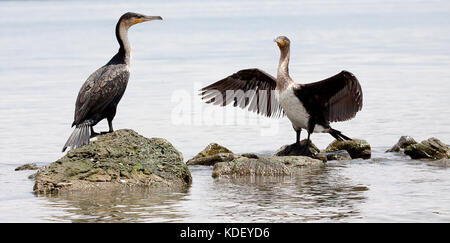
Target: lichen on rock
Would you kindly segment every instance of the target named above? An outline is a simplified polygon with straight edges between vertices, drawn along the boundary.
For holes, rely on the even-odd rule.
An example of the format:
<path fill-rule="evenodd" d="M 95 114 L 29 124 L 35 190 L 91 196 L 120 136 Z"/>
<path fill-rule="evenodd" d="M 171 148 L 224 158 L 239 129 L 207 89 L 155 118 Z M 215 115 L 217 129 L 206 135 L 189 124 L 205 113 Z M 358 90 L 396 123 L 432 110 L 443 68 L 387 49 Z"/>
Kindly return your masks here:
<path fill-rule="evenodd" d="M 34 187 L 35 193 L 56 193 L 66 191 L 115 189 L 121 187 L 140 187 L 172 189 L 188 186 L 192 180 L 190 172 L 184 163 L 181 153 L 174 148 L 167 140 L 160 138 L 146 138 L 131 130 L 123 129 L 109 134 L 98 136 L 96 140 L 85 146 L 70 151 L 62 158 L 40 169 L 35 176 L 36 181 Z"/>
<path fill-rule="evenodd" d="M 258 156 L 258 158 L 250 158 L 242 156 L 237 156 L 233 161 L 216 163 L 214 166 L 212 177 L 217 178 L 215 177 L 246 176 L 290 176 L 295 175 L 306 169 L 319 168 L 326 164 L 320 160 L 319 160 L 304 156 Z"/>

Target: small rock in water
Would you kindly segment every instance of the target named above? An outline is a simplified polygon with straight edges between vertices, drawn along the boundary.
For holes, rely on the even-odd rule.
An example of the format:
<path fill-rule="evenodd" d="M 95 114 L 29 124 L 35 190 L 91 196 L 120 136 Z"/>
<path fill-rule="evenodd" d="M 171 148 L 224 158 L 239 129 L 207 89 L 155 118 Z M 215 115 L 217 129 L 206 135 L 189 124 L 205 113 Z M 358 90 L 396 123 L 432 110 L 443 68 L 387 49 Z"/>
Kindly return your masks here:
<path fill-rule="evenodd" d="M 351 160 L 352 158 L 349 153 L 345 150 L 337 150 L 339 151 L 329 152 L 325 153 L 327 158 L 327 160 Z"/>
<path fill-rule="evenodd" d="M 234 155 L 233 152 L 226 148 L 216 143 L 210 143 L 206 148 L 191 159 L 186 162 L 187 165 L 206 165 L 208 166 L 216 164 L 214 163 L 229 161 L 234 159 Z"/>
<path fill-rule="evenodd" d="M 29 164 L 25 164 L 20 166 L 16 168 L 15 167 L 15 171 L 30 170 L 37 170 L 40 168 L 35 164 L 37 163 L 27 163 Z"/>
<path fill-rule="evenodd" d="M 278 149 L 274 154 L 274 156 L 307 156 L 312 158 L 321 160 L 325 162 L 327 161 L 326 155 L 325 154 L 320 152 L 320 148 L 319 150 L 311 141 L 309 148 L 309 152 L 306 147 L 307 139 L 303 139 L 305 140 L 300 141 L 300 144 L 294 143 L 290 145 L 285 145 Z"/>
<path fill-rule="evenodd" d="M 201 165 L 210 166 L 216 164 L 214 163 L 230 161 L 234 159 L 234 154 L 230 153 L 219 153 L 219 154 L 203 157 L 192 159 L 186 162 L 187 165 Z"/>
<path fill-rule="evenodd" d="M 392 147 L 388 150 L 385 152 L 399 152 L 405 149 L 406 147 L 410 145 L 417 144 L 417 143 L 412 137 L 408 136 L 401 136 L 398 142 Z"/>
<path fill-rule="evenodd" d="M 247 158 L 252 158 L 257 159 L 260 157 L 256 154 L 252 153 L 245 153 L 240 155 Z"/>
<path fill-rule="evenodd" d="M 450 150 L 448 146 L 440 141 L 439 139 L 435 138 L 430 138 L 419 143 L 410 145 L 405 148 L 404 153 L 409 156 L 413 159 L 430 159 L 435 160 L 439 159 L 450 158 Z"/>
<path fill-rule="evenodd" d="M 333 152 L 341 150 L 346 150 L 350 155 L 352 159 L 360 158 L 365 159 L 370 159 L 371 155 L 371 148 L 367 141 L 360 139 L 352 139 L 354 140 L 342 141 L 336 140 L 329 145 L 326 149 L 326 152 Z"/>

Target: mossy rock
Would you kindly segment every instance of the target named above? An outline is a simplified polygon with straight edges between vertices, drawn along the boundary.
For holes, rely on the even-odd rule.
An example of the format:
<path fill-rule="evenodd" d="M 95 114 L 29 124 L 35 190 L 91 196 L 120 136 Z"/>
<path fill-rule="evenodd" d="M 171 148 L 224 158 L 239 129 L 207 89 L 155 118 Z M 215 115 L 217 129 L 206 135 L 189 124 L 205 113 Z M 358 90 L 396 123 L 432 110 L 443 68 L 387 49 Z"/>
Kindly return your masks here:
<path fill-rule="evenodd" d="M 441 159 L 450 158 L 450 151 L 449 147 L 438 139 L 433 137 L 423 141 L 420 143 L 410 145 L 405 148 L 404 153 L 409 156 L 413 159 L 430 159 L 434 160 Z"/>
<path fill-rule="evenodd" d="M 210 143 L 206 148 L 191 159 L 186 162 L 187 165 L 213 165 L 218 162 L 231 161 L 234 157 L 234 156 L 233 152 L 226 148 L 216 143 Z"/>
<path fill-rule="evenodd" d="M 216 143 L 210 143 L 204 150 L 200 152 L 195 156 L 194 155 L 193 159 L 199 158 L 206 157 L 219 154 L 220 153 L 234 153 L 228 149 L 227 148 Z"/>
<path fill-rule="evenodd" d="M 120 187 L 132 187 L 136 186 L 152 188 L 171 189 L 184 187 L 190 184 L 192 180 L 190 172 L 184 162 L 181 153 L 174 148 L 167 140 L 160 138 L 146 138 L 131 130 L 123 129 L 106 135 L 98 136 L 96 140 L 85 146 L 70 151 L 62 158 L 40 169 L 35 176 L 36 181 L 34 187 L 35 193 L 57 193 L 65 191 L 75 191 L 116 189 Z"/>
<path fill-rule="evenodd" d="M 360 139 L 352 139 L 354 140 L 342 141 L 336 140 L 329 145 L 326 149 L 326 152 L 333 152 L 341 150 L 346 150 L 350 155 L 352 159 L 360 158 L 365 159 L 370 159 L 371 155 L 371 149 L 370 144 L 367 143 L 367 141 Z"/>

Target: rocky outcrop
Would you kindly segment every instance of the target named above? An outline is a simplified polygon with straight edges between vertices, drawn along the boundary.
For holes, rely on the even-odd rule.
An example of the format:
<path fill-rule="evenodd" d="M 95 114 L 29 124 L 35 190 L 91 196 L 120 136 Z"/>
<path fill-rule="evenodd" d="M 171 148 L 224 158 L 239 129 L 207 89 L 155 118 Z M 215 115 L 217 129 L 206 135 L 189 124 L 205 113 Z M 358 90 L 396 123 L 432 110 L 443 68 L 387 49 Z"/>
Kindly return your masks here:
<path fill-rule="evenodd" d="M 417 143 L 412 137 L 408 136 L 401 136 L 398 142 L 392 147 L 385 152 L 399 152 L 404 151 L 404 149 L 408 146 L 415 144 L 417 144 Z"/>
<path fill-rule="evenodd" d="M 216 143 L 210 143 L 206 148 L 191 159 L 186 162 L 187 165 L 209 165 L 207 166 L 213 165 L 216 163 L 221 162 L 230 161 L 234 159 L 234 155 L 233 152 L 226 148 Z"/>
<path fill-rule="evenodd" d="M 240 155 L 232 153 L 229 149 L 215 143 L 211 143 L 201 152 L 187 162 L 188 165 L 214 165 L 212 177 L 247 176 L 277 176 L 294 175 L 307 168 L 315 168 L 324 166 L 323 161 L 304 156 L 267 156 L 250 153 L 245 153 Z"/>
<path fill-rule="evenodd" d="M 20 166 L 16 168 L 15 167 L 15 171 L 30 170 L 37 170 L 40 168 L 35 164 L 37 163 L 27 163 L 29 164 L 25 164 Z"/>
<path fill-rule="evenodd" d="M 216 163 L 214 166 L 212 177 L 219 177 L 242 176 L 290 176 L 298 174 L 306 169 L 319 168 L 326 164 L 320 160 L 319 160 L 304 156 L 258 156 L 258 158 L 250 158 L 242 156 L 237 156 L 233 161 Z"/>
<path fill-rule="evenodd" d="M 435 160 L 442 159 L 446 159 L 450 158 L 450 150 L 448 146 L 440 141 L 439 139 L 435 138 L 430 138 L 419 143 L 408 145 L 404 150 L 404 154 L 409 155 L 412 159 L 430 159 Z"/>
<path fill-rule="evenodd" d="M 57 193 L 67 191 L 76 191 L 99 190 L 138 187 L 143 187 L 151 189 L 171 189 L 182 188 L 190 184 L 192 180 L 191 175 L 183 160 L 181 153 L 174 148 L 167 140 L 160 138 L 146 138 L 131 130 L 119 130 L 113 133 L 98 136 L 96 140 L 85 146 L 70 151 L 62 158 L 40 169 L 35 176 L 36 181 L 34 187 L 35 193 Z"/>
<path fill-rule="evenodd" d="M 371 149 L 370 144 L 367 143 L 367 141 L 359 139 L 352 139 L 354 140 L 342 141 L 336 140 L 329 145 L 326 149 L 326 153 L 335 152 L 341 150 L 346 150 L 350 155 L 352 159 L 360 158 L 365 159 L 370 159 L 371 155 Z"/>

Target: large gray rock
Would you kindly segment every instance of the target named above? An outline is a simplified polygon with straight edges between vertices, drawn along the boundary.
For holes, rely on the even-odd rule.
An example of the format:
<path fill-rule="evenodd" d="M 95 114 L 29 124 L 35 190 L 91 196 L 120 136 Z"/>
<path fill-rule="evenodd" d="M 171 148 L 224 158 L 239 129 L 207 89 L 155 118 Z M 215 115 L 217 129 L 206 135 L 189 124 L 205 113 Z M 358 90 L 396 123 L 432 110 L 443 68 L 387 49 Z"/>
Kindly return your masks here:
<path fill-rule="evenodd" d="M 367 141 L 360 139 L 355 139 L 347 141 L 342 141 L 336 140 L 329 145 L 326 149 L 326 153 L 342 150 L 346 150 L 350 155 L 352 159 L 360 158 L 365 159 L 370 159 L 371 155 L 371 149 L 370 144 L 367 143 Z"/>
<path fill-rule="evenodd" d="M 258 156 L 258 158 L 250 158 L 242 156 L 237 156 L 233 161 L 216 163 L 214 166 L 212 177 L 247 176 L 288 176 L 295 175 L 306 169 L 317 168 L 324 166 L 326 164 L 320 160 L 319 160 L 304 156 Z"/>
<path fill-rule="evenodd" d="M 226 148 L 216 143 L 210 143 L 206 148 L 191 159 L 186 162 L 187 165 L 209 165 L 207 166 L 213 165 L 218 162 L 222 162 L 229 161 L 234 159 L 234 155 L 233 152 Z"/>
<path fill-rule="evenodd" d="M 417 143 L 412 137 L 408 136 L 401 136 L 398 142 L 392 147 L 388 150 L 385 152 L 399 152 L 403 151 L 406 147 L 410 145 L 417 144 Z"/>
<path fill-rule="evenodd" d="M 183 188 L 191 183 L 192 179 L 190 172 L 184 162 L 181 153 L 174 148 L 171 143 L 161 138 L 146 138 L 131 130 L 119 130 L 113 133 L 98 136 L 96 140 L 85 146 L 70 151 L 62 158 L 40 169 L 35 176 L 36 181 L 34 187 L 35 193 L 56 193 L 68 191 L 81 191 L 115 189 L 135 187 L 141 187 L 151 189 L 170 189 Z"/>
<path fill-rule="evenodd" d="M 438 139 L 433 137 L 423 141 L 420 143 L 410 145 L 405 148 L 404 153 L 409 156 L 413 159 L 431 159 L 435 160 L 440 159 L 450 158 L 450 151 L 449 147 Z"/>

